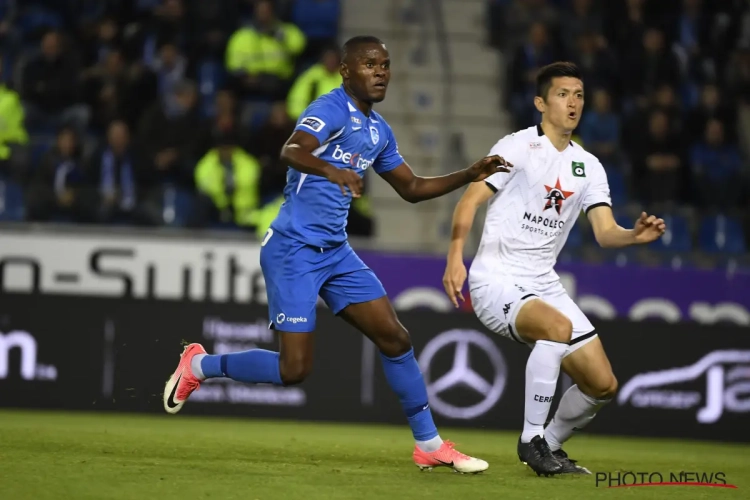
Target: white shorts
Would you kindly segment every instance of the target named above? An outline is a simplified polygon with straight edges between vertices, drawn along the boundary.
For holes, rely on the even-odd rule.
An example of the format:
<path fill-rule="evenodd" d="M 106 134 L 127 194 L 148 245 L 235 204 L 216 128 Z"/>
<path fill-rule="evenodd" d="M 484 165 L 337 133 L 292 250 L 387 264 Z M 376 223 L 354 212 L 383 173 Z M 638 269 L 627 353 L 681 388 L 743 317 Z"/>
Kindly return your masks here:
<path fill-rule="evenodd" d="M 480 285 L 470 291 L 472 305 L 476 315 L 485 326 L 493 332 L 521 343 L 527 344 L 533 347 L 533 343 L 529 344 L 522 339 L 518 333 L 515 322 L 522 305 L 529 300 L 541 299 L 556 309 L 570 319 L 573 328 L 571 340 L 566 356 L 578 349 L 595 338 L 597 334 L 591 322 L 569 296 L 560 282 L 541 288 L 536 287 L 525 284 L 515 283 L 512 277 L 506 277 L 493 283 Z"/>

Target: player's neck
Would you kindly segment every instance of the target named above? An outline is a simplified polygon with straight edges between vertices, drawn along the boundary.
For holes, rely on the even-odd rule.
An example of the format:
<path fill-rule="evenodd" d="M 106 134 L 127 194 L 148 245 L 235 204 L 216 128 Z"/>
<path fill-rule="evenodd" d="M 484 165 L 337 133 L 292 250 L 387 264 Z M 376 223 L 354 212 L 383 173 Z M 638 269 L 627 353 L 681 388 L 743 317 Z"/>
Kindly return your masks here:
<path fill-rule="evenodd" d="M 344 87 L 345 92 L 354 103 L 357 109 L 361 111 L 365 116 L 369 117 L 373 106 L 371 102 L 362 101 L 356 97 L 346 85 Z"/>
<path fill-rule="evenodd" d="M 572 135 L 572 131 L 561 130 L 542 119 L 541 127 L 544 134 L 558 151 L 564 151 L 570 144 Z"/>

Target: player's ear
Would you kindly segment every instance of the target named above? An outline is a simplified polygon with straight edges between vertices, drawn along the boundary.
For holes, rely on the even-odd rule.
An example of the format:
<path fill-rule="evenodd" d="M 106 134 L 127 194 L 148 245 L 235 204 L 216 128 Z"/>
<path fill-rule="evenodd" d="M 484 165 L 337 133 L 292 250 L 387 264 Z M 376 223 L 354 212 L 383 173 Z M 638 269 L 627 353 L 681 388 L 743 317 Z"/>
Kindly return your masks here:
<path fill-rule="evenodd" d="M 342 62 L 340 66 L 340 74 L 344 80 L 349 78 L 349 69 L 346 63 Z"/>
<path fill-rule="evenodd" d="M 534 103 L 536 108 L 540 113 L 544 113 L 546 110 L 546 104 L 543 98 L 537 95 L 534 99 Z"/>

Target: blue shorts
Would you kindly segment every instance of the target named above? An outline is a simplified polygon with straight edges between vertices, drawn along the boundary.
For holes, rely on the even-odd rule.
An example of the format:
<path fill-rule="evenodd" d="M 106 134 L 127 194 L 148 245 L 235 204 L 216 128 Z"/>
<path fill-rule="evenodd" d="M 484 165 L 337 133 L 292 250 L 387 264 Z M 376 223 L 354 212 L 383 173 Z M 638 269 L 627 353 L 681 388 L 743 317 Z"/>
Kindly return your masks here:
<path fill-rule="evenodd" d="M 260 252 L 260 262 L 266 285 L 268 301 L 270 327 L 278 331 L 293 332 L 313 332 L 316 322 L 316 306 L 319 295 L 335 315 L 349 305 L 378 299 L 386 295 L 384 287 L 375 275 L 356 254 L 347 242 L 330 250 L 313 247 L 269 230 Z"/>

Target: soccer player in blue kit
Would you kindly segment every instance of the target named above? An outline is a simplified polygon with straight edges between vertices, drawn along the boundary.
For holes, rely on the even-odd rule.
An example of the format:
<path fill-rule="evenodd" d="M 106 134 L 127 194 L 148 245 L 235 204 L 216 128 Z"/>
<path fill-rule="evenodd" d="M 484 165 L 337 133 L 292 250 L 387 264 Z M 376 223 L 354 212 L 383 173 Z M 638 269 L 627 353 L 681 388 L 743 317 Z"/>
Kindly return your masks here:
<path fill-rule="evenodd" d="M 387 381 L 399 399 L 415 439 L 413 460 L 422 470 L 445 465 L 461 473 L 478 473 L 487 469 L 488 462 L 459 453 L 450 442 L 441 440 L 432 418 L 425 384 L 413 351 L 408 332 L 399 321 L 380 281 L 355 253 L 348 243 L 345 229 L 351 198 L 361 196 L 365 171 L 371 168 L 384 178 L 404 200 L 414 203 L 442 196 L 472 182 L 478 182 L 498 172 L 508 172 L 511 165 L 498 156 L 485 157 L 463 170 L 439 177 L 417 177 L 401 156 L 391 129 L 382 117 L 372 110 L 373 104 L 384 100 L 390 77 L 390 58 L 384 45 L 378 38 L 362 36 L 350 39 L 344 46 L 341 68 L 342 86 L 315 100 L 300 117 L 294 132 L 281 151 L 281 158 L 289 164 L 284 203 L 262 242 L 260 261 L 266 283 L 270 321 L 280 340 L 280 353 L 259 349 L 221 355 L 208 355 L 200 343 L 189 344 L 183 352 L 177 369 L 167 382 L 164 393 L 164 408 L 169 413 L 178 413 L 190 395 L 206 378 L 223 377 L 249 383 L 267 383 L 286 386 L 301 383 L 311 371 L 317 300 L 319 294 L 332 311 L 362 332 L 378 347 Z"/>

